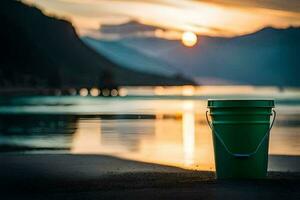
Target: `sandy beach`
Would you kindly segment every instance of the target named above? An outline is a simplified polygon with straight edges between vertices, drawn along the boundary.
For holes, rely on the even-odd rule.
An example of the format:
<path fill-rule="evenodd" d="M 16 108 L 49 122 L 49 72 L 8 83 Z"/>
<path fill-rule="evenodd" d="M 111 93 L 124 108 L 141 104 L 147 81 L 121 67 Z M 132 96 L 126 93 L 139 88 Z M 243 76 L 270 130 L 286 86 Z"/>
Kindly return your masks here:
<path fill-rule="evenodd" d="M 0 155 L 0 188 L 3 199 L 135 199 L 139 198 L 148 199 L 160 198 L 169 199 L 222 199 L 226 198 L 235 199 L 300 199 L 300 174 L 297 170 L 299 159 L 296 157 L 288 158 L 284 157 L 270 158 L 270 165 L 273 162 L 281 162 L 287 164 L 287 159 L 291 160 L 290 164 L 296 165 L 295 172 L 269 172 L 268 178 L 264 180 L 215 180 L 215 176 L 214 172 L 201 171 L 191 171 L 179 168 L 173 167 L 127 160 L 109 156 L 95 155 L 46 154 L 30 154 L 11 153 Z"/>

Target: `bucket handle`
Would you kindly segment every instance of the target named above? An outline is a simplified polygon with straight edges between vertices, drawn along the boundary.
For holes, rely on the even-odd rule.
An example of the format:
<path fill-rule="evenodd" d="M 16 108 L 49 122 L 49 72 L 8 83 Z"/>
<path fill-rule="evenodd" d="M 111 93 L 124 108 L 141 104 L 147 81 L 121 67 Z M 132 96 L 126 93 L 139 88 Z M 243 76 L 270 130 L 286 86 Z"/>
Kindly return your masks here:
<path fill-rule="evenodd" d="M 232 156 L 234 157 L 245 158 L 249 157 L 257 153 L 262 144 L 269 134 L 273 126 L 276 116 L 276 111 L 274 110 L 272 110 L 273 114 L 273 119 L 271 124 L 268 130 L 256 148 L 253 152 L 245 154 L 246 153 L 234 153 L 231 151 L 229 149 L 221 137 L 218 133 L 213 127 L 213 125 L 209 119 L 208 114 L 209 111 L 206 111 L 206 119 L 208 123 L 208 124 L 212 131 L 216 136 L 217 138 L 221 143 L 224 147 L 227 152 Z"/>

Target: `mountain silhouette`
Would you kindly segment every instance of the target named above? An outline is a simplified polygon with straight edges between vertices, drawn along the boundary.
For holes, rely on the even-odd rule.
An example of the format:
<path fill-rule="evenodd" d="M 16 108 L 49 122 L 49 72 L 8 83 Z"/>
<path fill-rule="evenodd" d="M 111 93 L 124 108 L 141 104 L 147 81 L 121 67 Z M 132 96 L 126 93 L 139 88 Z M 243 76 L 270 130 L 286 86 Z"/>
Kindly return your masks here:
<path fill-rule="evenodd" d="M 81 41 L 77 35 L 75 30 L 68 21 L 46 16 L 38 9 L 16 1 L 5 1 L 1 1 L 0 15 L 2 27 L 0 33 L 1 46 L 0 47 L 0 87 L 4 88 L 13 87 L 42 87 L 51 88 L 74 87 L 85 87 L 102 86 L 108 83 L 115 85 L 172 85 L 193 84 L 193 82 L 184 78 L 177 76 L 165 76 L 154 74 L 140 72 L 122 67 L 122 66 L 111 61 L 104 56 L 96 52 Z"/>
<path fill-rule="evenodd" d="M 90 46 L 98 52 L 104 55 L 108 58 L 121 65 L 130 69 L 153 74 L 162 75 L 169 77 L 175 76 L 181 72 L 177 70 L 171 67 L 165 62 L 161 61 L 158 59 L 154 59 L 132 48 L 130 48 L 118 42 L 106 41 L 102 41 L 94 39 L 90 37 L 82 37 L 82 39 L 86 44 Z"/>
<path fill-rule="evenodd" d="M 300 86 L 300 81 L 299 76 L 300 72 L 298 55 L 300 51 L 300 28 L 292 27 L 284 29 L 279 29 L 268 27 L 247 35 L 229 38 L 217 37 L 212 37 L 200 35 L 198 44 L 192 48 L 188 48 L 184 46 L 178 41 L 167 40 L 159 38 L 146 36 L 144 37 L 134 37 L 134 34 L 122 37 L 122 30 L 126 29 L 126 24 L 122 24 L 122 29 L 117 26 L 115 28 L 115 33 L 110 25 L 109 33 L 119 34 L 120 39 L 112 42 L 114 46 L 116 43 L 127 48 L 131 48 L 150 57 L 157 62 L 164 62 L 175 69 L 181 71 L 181 73 L 195 80 L 200 84 L 217 84 L 260 85 L 289 86 Z M 129 22 L 131 33 L 140 32 L 147 29 L 142 27 L 147 25 L 141 24 L 133 26 L 133 22 Z M 132 30 L 135 26 L 137 30 Z"/>

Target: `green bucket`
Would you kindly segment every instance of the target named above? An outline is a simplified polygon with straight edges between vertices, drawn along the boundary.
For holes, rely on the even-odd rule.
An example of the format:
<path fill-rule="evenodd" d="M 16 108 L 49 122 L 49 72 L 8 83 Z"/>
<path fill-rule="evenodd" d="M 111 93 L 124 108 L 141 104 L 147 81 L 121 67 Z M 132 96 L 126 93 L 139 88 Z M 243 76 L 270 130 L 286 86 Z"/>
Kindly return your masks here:
<path fill-rule="evenodd" d="M 206 117 L 213 134 L 214 152 L 215 158 L 216 174 L 218 179 L 238 178 L 254 179 L 265 178 L 267 174 L 268 158 L 269 134 L 274 122 L 277 113 L 273 110 L 274 106 L 274 100 L 208 100 L 208 105 L 209 111 L 206 112 Z M 270 118 L 273 113 L 273 119 L 270 125 Z M 210 122 L 208 114 L 210 114 L 211 120 Z"/>

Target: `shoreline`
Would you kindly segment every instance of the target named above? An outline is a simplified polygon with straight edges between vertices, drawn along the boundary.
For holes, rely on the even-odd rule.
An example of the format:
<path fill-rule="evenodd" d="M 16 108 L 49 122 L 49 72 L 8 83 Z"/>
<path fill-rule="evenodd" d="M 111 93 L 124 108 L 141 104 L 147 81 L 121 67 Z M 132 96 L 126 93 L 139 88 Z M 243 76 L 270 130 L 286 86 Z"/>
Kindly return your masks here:
<path fill-rule="evenodd" d="M 145 199 L 164 198 L 183 198 L 198 199 L 201 197 L 208 199 L 218 199 L 227 195 L 238 198 L 253 199 L 260 197 L 276 199 L 299 199 L 300 195 L 300 172 L 269 172 L 267 179 L 257 180 L 215 180 L 215 172 L 201 171 L 192 171 L 174 167 L 122 159 L 110 156 L 96 155 L 49 154 L 0 154 L 0 191 L 6 199 L 101 199 L 100 197 L 107 199 L 124 199 L 141 198 Z"/>

